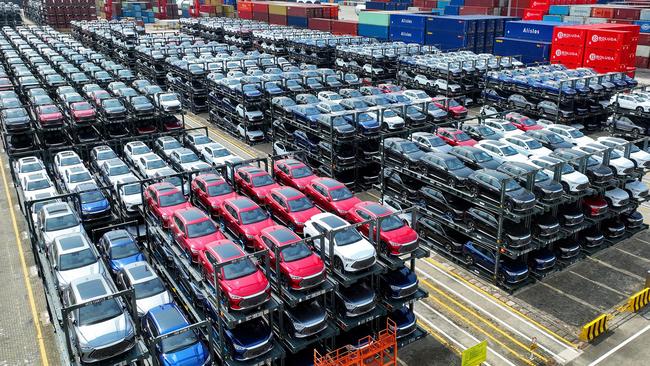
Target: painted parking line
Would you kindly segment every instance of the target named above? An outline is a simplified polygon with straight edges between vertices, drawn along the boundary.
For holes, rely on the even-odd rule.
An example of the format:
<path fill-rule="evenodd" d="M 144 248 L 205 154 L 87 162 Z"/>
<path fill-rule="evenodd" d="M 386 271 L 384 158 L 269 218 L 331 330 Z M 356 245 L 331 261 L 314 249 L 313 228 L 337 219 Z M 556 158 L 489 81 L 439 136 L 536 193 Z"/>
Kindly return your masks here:
<path fill-rule="evenodd" d="M 24 281 L 27 292 L 31 315 L 36 332 L 37 340 L 40 354 L 41 364 L 44 366 L 49 366 L 48 356 L 45 347 L 43 336 L 43 332 L 40 324 L 32 286 L 29 277 L 29 271 L 26 263 L 25 256 L 21 243 L 15 211 L 12 198 L 9 189 L 7 178 L 3 164 L 0 164 L 0 170 L 5 190 L 5 194 L 7 199 L 15 238 L 15 242 L 20 261 Z"/>
<path fill-rule="evenodd" d="M 650 330 L 650 325 L 647 326 L 626 340 L 610 350 L 588 365 L 589 366 L 595 366 L 599 364 L 613 354 L 622 348 L 626 345 L 645 333 L 646 331 Z"/>

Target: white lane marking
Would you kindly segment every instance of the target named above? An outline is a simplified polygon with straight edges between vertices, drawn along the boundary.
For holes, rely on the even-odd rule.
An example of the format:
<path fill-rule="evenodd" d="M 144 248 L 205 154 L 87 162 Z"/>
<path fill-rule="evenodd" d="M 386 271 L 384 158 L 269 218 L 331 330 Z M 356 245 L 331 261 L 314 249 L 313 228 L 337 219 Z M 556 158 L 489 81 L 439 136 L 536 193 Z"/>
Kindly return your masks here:
<path fill-rule="evenodd" d="M 594 366 L 598 364 L 629 343 L 633 341 L 644 333 L 650 329 L 650 325 L 647 325 L 647 326 L 626 340 L 610 350 L 588 365 L 589 366 Z"/>

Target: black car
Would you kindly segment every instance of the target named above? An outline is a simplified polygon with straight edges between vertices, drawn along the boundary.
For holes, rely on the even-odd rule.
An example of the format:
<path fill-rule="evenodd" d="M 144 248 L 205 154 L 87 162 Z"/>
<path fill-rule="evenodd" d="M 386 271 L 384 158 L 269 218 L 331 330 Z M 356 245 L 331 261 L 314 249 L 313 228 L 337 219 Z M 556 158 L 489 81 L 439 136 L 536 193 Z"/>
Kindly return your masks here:
<path fill-rule="evenodd" d="M 518 211 L 524 211 L 533 208 L 536 202 L 535 195 L 531 192 L 523 188 L 514 180 L 507 175 L 498 171 L 489 169 L 481 169 L 471 174 L 468 179 L 477 187 L 479 192 L 497 201 L 501 200 L 502 186 L 505 188 L 505 207 L 509 212 Z"/>
<path fill-rule="evenodd" d="M 501 165 L 501 161 L 496 160 L 494 157 L 482 150 L 476 147 L 470 146 L 456 146 L 451 149 L 450 154 L 456 157 L 464 163 L 468 167 L 472 169 L 495 169 Z"/>
<path fill-rule="evenodd" d="M 328 141 L 322 141 L 318 143 L 319 149 L 319 153 L 321 157 L 330 163 L 333 157 L 335 165 L 339 167 L 343 167 L 351 165 L 356 161 L 356 156 L 353 151 L 351 147 L 346 148 L 346 145 L 336 144 L 333 151 L 332 146 Z M 294 135 L 288 135 L 292 137 Z"/>
<path fill-rule="evenodd" d="M 596 227 L 592 227 L 581 231 L 578 235 L 578 242 L 583 248 L 587 249 L 591 249 L 596 248 L 600 246 L 605 242 L 605 238 L 602 232 Z"/>
<path fill-rule="evenodd" d="M 147 97 L 143 96 L 137 96 L 129 98 L 129 109 L 133 112 L 135 116 L 142 118 L 146 117 L 153 116 L 154 112 L 154 106 Z"/>
<path fill-rule="evenodd" d="M 420 237 L 426 238 L 434 241 L 445 249 L 449 253 L 462 253 L 463 246 L 471 239 L 466 235 L 445 225 L 443 225 L 436 221 L 425 218 L 421 218 L 418 222 L 417 226 Z"/>
<path fill-rule="evenodd" d="M 118 98 L 109 98 L 102 100 L 101 105 L 101 111 L 108 120 L 117 120 L 125 118 L 127 113 L 127 110 Z"/>
<path fill-rule="evenodd" d="M 421 155 L 417 166 L 419 171 L 427 175 L 431 174 L 436 176 L 440 179 L 447 182 L 450 187 L 456 187 L 460 186 L 467 187 L 466 183 L 468 178 L 474 171 L 466 166 L 460 159 L 452 155 L 443 153 L 428 152 Z"/>
<path fill-rule="evenodd" d="M 417 275 L 406 266 L 389 271 L 386 273 L 381 275 L 380 280 L 381 285 L 380 287 L 383 291 L 384 298 L 395 299 L 402 299 L 412 295 L 418 290 L 418 282 Z"/>
<path fill-rule="evenodd" d="M 585 173 L 592 184 L 600 185 L 601 184 L 609 184 L 614 177 L 614 173 L 610 167 L 602 164 L 597 160 L 591 156 L 586 157 L 586 164 Z M 580 167 L 580 163 L 579 159 L 587 155 L 585 152 L 576 149 L 568 148 L 560 148 L 551 153 L 549 156 L 557 158 L 568 162 L 574 169 L 578 169 Z"/>
<path fill-rule="evenodd" d="M 610 239 L 617 239 L 622 237 L 625 233 L 626 227 L 624 221 L 617 217 L 614 217 L 607 220 L 603 221 L 601 225 L 601 229 L 606 237 Z"/>
<path fill-rule="evenodd" d="M 490 88 L 485 88 L 482 93 L 482 97 L 486 100 L 498 103 L 504 102 L 508 99 L 507 98 L 502 96 L 495 90 Z"/>
<path fill-rule="evenodd" d="M 538 238 L 543 239 L 547 239 L 552 237 L 560 231 L 560 225 L 558 219 L 553 215 L 549 213 L 537 216 L 533 219 L 533 235 Z"/>
<path fill-rule="evenodd" d="M 376 302 L 376 298 L 374 290 L 364 284 L 356 284 L 355 286 L 343 287 L 336 292 L 338 315 L 347 318 L 356 317 L 367 313 L 375 309 Z"/>
<path fill-rule="evenodd" d="M 470 208 L 466 213 L 464 221 L 467 226 L 470 230 L 478 230 L 491 237 L 496 238 L 498 227 L 498 218 L 492 213 L 476 208 Z M 504 238 L 507 246 L 513 248 L 521 248 L 529 244 L 532 238 L 530 230 L 523 225 L 504 219 L 503 224 L 504 234 Z"/>
<path fill-rule="evenodd" d="M 551 131 L 542 129 L 540 130 L 530 130 L 525 132 L 526 135 L 535 139 L 541 143 L 545 147 L 549 149 L 554 150 L 560 148 L 571 148 L 575 145 L 565 140 L 559 135 Z"/>
<path fill-rule="evenodd" d="M 553 181 L 552 177 L 551 177 L 543 171 L 537 169 L 533 166 L 525 163 L 517 162 L 506 162 L 497 168 L 497 171 L 505 173 L 511 176 L 520 184 L 524 186 L 527 184 L 527 174 L 536 171 L 533 186 L 533 191 L 537 199 L 546 202 L 552 202 L 562 197 L 563 193 L 563 188 L 560 183 Z"/>
<path fill-rule="evenodd" d="M 644 219 L 642 214 L 635 210 L 631 212 L 623 214 L 621 217 L 627 229 L 631 229 L 631 230 L 640 228 L 643 224 Z"/>
<path fill-rule="evenodd" d="M 401 138 L 392 137 L 384 139 L 384 150 L 386 158 L 391 158 L 395 160 L 400 164 L 406 164 L 407 167 L 417 164 L 422 156 L 425 154 L 413 141 Z"/>
<path fill-rule="evenodd" d="M 571 261 L 577 258 L 580 253 L 580 245 L 578 241 L 571 237 L 567 238 L 561 239 L 554 243 L 554 248 L 555 254 L 558 260 L 567 261 Z"/>
<path fill-rule="evenodd" d="M 461 129 L 463 131 L 468 134 L 472 138 L 477 141 L 484 140 L 498 140 L 504 136 L 502 135 L 491 128 L 487 126 L 483 125 L 478 125 L 464 124 Z"/>
<path fill-rule="evenodd" d="M 560 206 L 558 210 L 559 216 L 558 218 L 561 225 L 567 228 L 572 228 L 583 223 L 585 218 L 582 209 L 578 207 L 574 204 L 566 204 L 561 206 Z"/>
<path fill-rule="evenodd" d="M 528 264 L 531 270 L 539 274 L 548 272 L 552 270 L 556 263 L 557 258 L 553 252 L 546 248 L 543 248 L 533 251 L 528 254 Z"/>
<path fill-rule="evenodd" d="M 328 317 L 325 308 L 318 303 L 318 301 L 313 301 L 309 302 L 303 302 L 295 307 L 287 307 L 284 311 L 285 320 L 287 321 L 288 328 L 290 329 L 289 336 L 295 338 L 305 338 L 316 334 L 326 329 L 328 325 L 327 320 Z"/>
<path fill-rule="evenodd" d="M 13 132 L 26 130 L 31 127 L 31 119 L 28 113 L 25 108 L 14 108 L 10 109 L 5 109 L 0 112 L 0 120 L 4 128 L 8 132 Z"/>
<path fill-rule="evenodd" d="M 462 221 L 465 217 L 465 212 L 471 207 L 471 203 L 464 199 L 457 198 L 457 197 L 429 187 L 422 187 L 418 192 L 416 201 L 418 205 L 437 212 L 447 219 L 454 221 Z"/>
<path fill-rule="evenodd" d="M 419 192 L 423 184 L 420 180 L 414 179 L 393 169 L 385 168 L 383 172 L 385 188 L 410 200 L 418 199 Z"/>

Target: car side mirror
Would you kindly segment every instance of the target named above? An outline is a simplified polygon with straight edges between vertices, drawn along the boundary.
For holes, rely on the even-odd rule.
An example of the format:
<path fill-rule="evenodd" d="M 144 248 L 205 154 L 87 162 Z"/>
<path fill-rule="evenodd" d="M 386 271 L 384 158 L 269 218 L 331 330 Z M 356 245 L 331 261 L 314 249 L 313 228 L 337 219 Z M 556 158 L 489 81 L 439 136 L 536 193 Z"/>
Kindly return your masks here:
<path fill-rule="evenodd" d="M 332 198 L 328 196 L 327 195 L 326 200 L 329 202 L 333 201 L 332 200 Z"/>
<path fill-rule="evenodd" d="M 72 324 L 76 326 L 77 324 L 77 320 L 76 319 L 72 319 Z"/>
<path fill-rule="evenodd" d="M 223 277 L 222 273 L 218 272 L 220 273 L 217 273 L 217 278 L 219 279 L 223 279 Z"/>

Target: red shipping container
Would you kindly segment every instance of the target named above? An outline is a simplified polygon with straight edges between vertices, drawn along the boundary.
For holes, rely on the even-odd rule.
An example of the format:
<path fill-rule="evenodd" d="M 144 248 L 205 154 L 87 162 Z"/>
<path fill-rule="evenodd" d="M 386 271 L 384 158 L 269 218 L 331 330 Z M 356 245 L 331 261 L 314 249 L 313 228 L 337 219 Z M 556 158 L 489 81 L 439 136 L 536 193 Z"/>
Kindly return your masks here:
<path fill-rule="evenodd" d="M 551 53 L 551 63 L 560 63 L 565 65 L 569 64 L 574 65 L 581 65 L 583 61 L 583 54 L 584 50 L 582 46 L 553 45 Z"/>
<path fill-rule="evenodd" d="M 267 12 L 257 12 L 253 11 L 252 15 L 252 19 L 255 20 L 266 22 L 270 21 L 269 20 L 269 13 Z"/>
<path fill-rule="evenodd" d="M 498 5 L 498 1 L 494 0 L 465 0 L 464 5 L 467 6 L 472 6 L 485 7 L 490 8 L 495 7 Z M 437 5 L 437 3 L 436 6 L 432 6 L 434 7 L 438 6 Z"/>
<path fill-rule="evenodd" d="M 248 12 L 252 13 L 252 5 L 254 5 L 250 2 L 238 2 L 237 4 L 237 8 L 238 12 L 245 11 L 243 12 Z"/>
<path fill-rule="evenodd" d="M 257 12 L 259 13 L 264 12 L 268 13 L 269 5 L 268 3 L 264 2 L 252 2 L 252 10 L 254 13 Z"/>
<path fill-rule="evenodd" d="M 286 15 L 274 14 L 269 14 L 269 23 L 272 24 L 283 25 L 287 25 L 287 17 Z"/>
<path fill-rule="evenodd" d="M 640 16 L 641 8 L 636 8 L 625 7 L 621 8 L 617 8 L 615 9 L 613 18 L 617 19 L 621 19 L 638 20 Z"/>
<path fill-rule="evenodd" d="M 331 31 L 332 21 L 331 19 L 321 18 L 309 18 L 308 21 L 308 27 L 309 29 L 326 31 Z"/>
<path fill-rule="evenodd" d="M 619 30 L 631 32 L 633 36 L 633 41 L 635 37 L 638 39 L 640 32 L 640 26 L 629 23 L 617 23 L 620 22 L 633 22 L 631 21 L 621 20 L 617 20 L 615 24 L 609 23 L 592 25 L 595 28 L 613 30 Z"/>
<path fill-rule="evenodd" d="M 543 16 L 545 15 L 545 11 L 541 10 L 527 8 L 527 9 L 524 10 L 523 16 L 523 20 L 543 20 Z"/>
<path fill-rule="evenodd" d="M 650 33 L 641 33 L 639 34 L 638 45 L 650 46 Z"/>
<path fill-rule="evenodd" d="M 554 28 L 554 32 L 552 41 L 553 45 L 557 45 L 578 46 L 583 47 L 585 43 L 586 37 L 587 29 L 579 26 L 559 26 Z"/>
<path fill-rule="evenodd" d="M 624 53 L 617 50 L 597 49 L 586 48 L 584 53 L 583 64 L 584 66 L 593 68 L 599 72 L 622 72 L 626 70 L 625 59 Z"/>
<path fill-rule="evenodd" d="M 295 6 L 287 6 L 287 16 L 291 16 L 307 18 L 323 18 L 323 11 L 322 7 L 309 5 L 301 5 Z"/>
<path fill-rule="evenodd" d="M 358 22 L 351 20 L 331 20 L 331 33 L 338 35 L 358 35 Z"/>
<path fill-rule="evenodd" d="M 416 7 L 424 7 L 425 5 L 425 0 L 414 0 L 413 2 L 413 6 Z"/>
<path fill-rule="evenodd" d="M 597 29 L 591 29 L 587 31 L 586 44 L 587 47 L 612 49 L 619 50 L 629 50 L 632 46 L 632 34 L 631 32 L 615 30 Z M 634 48 L 636 49 L 636 44 L 634 44 Z"/>
<path fill-rule="evenodd" d="M 436 0 L 425 0 L 424 8 L 437 8 L 438 6 L 438 1 Z"/>
<path fill-rule="evenodd" d="M 488 8 L 484 7 L 468 6 L 463 6 L 459 8 L 459 15 L 487 15 L 488 13 Z"/>
<path fill-rule="evenodd" d="M 592 17 L 607 18 L 613 18 L 614 14 L 614 8 L 606 7 L 593 7 L 591 13 Z"/>
<path fill-rule="evenodd" d="M 253 15 L 252 11 L 248 11 L 238 10 L 237 15 L 238 13 L 239 18 L 244 19 L 253 19 Z"/>
<path fill-rule="evenodd" d="M 532 0 L 530 3 L 529 8 L 531 9 L 542 10 L 545 12 L 544 13 L 548 12 L 550 5 L 550 3 L 546 0 Z"/>

